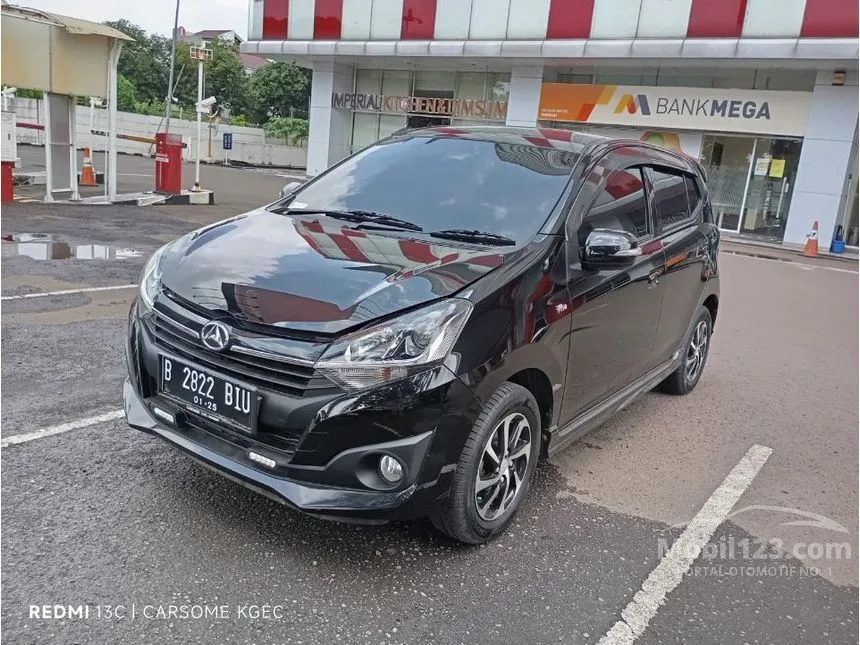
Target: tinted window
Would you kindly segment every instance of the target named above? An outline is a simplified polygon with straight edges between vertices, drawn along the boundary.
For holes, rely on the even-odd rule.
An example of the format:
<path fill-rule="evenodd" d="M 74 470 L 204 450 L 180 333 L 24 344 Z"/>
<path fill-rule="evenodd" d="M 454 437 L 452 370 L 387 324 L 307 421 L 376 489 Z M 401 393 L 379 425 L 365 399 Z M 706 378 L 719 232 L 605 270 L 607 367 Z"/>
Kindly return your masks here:
<path fill-rule="evenodd" d="M 685 175 L 686 190 L 688 198 L 689 208 L 691 215 L 695 212 L 699 205 L 701 199 L 695 179 L 689 175 Z"/>
<path fill-rule="evenodd" d="M 624 170 L 613 170 L 591 208 L 586 219 L 587 226 L 586 235 L 588 231 L 599 228 L 625 231 L 639 237 L 645 237 L 649 233 L 647 205 L 642 174 L 638 167 Z"/>
<path fill-rule="evenodd" d="M 296 193 L 293 205 L 304 204 L 307 208 L 368 210 L 384 213 L 419 225 L 427 232 L 445 229 L 473 229 L 503 235 L 522 243 L 534 235 L 544 223 L 562 193 L 579 154 L 571 151 L 531 145 L 519 138 L 514 141 L 490 141 L 451 136 L 430 136 L 394 140 L 367 148 Z"/>
<path fill-rule="evenodd" d="M 670 229 L 690 219 L 686 182 L 683 173 L 672 173 L 660 170 L 652 169 L 652 179 L 654 196 L 655 218 L 664 231 Z"/>

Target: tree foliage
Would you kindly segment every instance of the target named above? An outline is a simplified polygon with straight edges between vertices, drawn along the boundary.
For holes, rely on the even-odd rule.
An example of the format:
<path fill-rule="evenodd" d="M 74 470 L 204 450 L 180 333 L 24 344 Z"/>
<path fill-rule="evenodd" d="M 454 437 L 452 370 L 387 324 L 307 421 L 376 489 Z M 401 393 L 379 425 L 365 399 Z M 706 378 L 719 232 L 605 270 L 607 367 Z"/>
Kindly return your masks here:
<path fill-rule="evenodd" d="M 143 101 L 164 101 L 167 94 L 170 48 L 170 40 L 156 34 L 147 35 L 144 30 L 125 19 L 110 21 L 106 24 L 132 37 L 134 41 L 124 43 L 118 65 L 118 72 L 132 84 L 137 99 Z"/>
<path fill-rule="evenodd" d="M 309 130 L 308 121 L 304 119 L 285 117 L 273 117 L 265 124 L 264 128 L 267 135 L 277 138 L 283 138 L 289 143 L 299 144 L 307 138 Z"/>
<path fill-rule="evenodd" d="M 232 44 L 216 38 L 206 46 L 214 51 L 212 59 L 204 64 L 204 97 L 215 96 L 220 110 L 225 108 L 231 119 L 243 115 L 247 123 L 265 123 L 272 117 L 307 117 L 310 91 L 310 72 L 291 63 L 277 62 L 257 70 L 249 77 L 245 72 Z M 124 43 L 118 67 L 118 106 L 120 110 L 149 114 L 163 113 L 168 89 L 171 40 L 156 34 L 147 34 L 142 28 L 124 19 L 104 23 L 132 37 L 135 41 Z M 175 98 L 174 113 L 180 105 L 192 117 L 197 98 L 197 78 L 198 62 L 190 59 L 188 43 L 178 41 L 174 71 Z M 297 139 L 306 138 L 307 134 L 301 135 L 302 126 L 293 124 L 285 138 Z M 281 124 L 273 127 L 280 128 L 286 127 Z"/>
<path fill-rule="evenodd" d="M 247 77 L 232 47 L 227 43 L 217 39 L 206 46 L 213 51 L 211 60 L 204 63 L 204 97 L 213 96 L 217 99 L 219 107 L 225 107 L 232 113 L 243 113 L 247 108 Z M 181 104 L 193 108 L 197 99 L 197 85 L 198 61 L 190 59 L 190 45 L 181 42 L 177 47 L 176 68 L 177 89 L 174 94 Z"/>
<path fill-rule="evenodd" d="M 264 122 L 270 117 L 285 117 L 292 116 L 291 109 L 303 115 L 307 114 L 310 92 L 310 72 L 291 63 L 275 62 L 254 72 L 249 83 L 249 92 L 252 105 L 252 117 L 258 122 Z"/>
<path fill-rule="evenodd" d="M 131 112 L 136 111 L 137 101 L 135 87 L 124 75 L 118 73 L 117 84 L 117 110 Z M 87 98 L 87 104 L 90 102 Z"/>

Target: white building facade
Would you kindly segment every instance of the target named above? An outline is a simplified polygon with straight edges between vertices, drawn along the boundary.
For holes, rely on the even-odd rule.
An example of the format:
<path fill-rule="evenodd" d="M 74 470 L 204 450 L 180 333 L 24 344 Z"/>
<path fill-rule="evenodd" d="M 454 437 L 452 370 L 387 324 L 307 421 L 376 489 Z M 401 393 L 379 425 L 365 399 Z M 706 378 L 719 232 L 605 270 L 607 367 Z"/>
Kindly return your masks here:
<path fill-rule="evenodd" d="M 814 221 L 818 221 L 820 242 L 826 250 L 837 231 L 849 246 L 858 245 L 857 166 L 858 96 L 858 6 L 856 0 L 250 0 L 250 36 L 241 51 L 293 62 L 313 70 L 307 173 L 315 175 L 347 155 L 401 128 L 484 123 L 581 130 L 652 141 L 698 158 L 706 166 L 718 223 L 724 231 L 787 244 L 803 244 Z"/>

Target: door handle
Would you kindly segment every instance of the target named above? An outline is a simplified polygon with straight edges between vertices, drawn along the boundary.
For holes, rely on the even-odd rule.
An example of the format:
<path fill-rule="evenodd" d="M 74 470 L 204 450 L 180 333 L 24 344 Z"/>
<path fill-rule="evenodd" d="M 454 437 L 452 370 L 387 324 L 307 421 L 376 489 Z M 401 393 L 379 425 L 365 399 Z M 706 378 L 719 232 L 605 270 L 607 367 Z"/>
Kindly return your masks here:
<path fill-rule="evenodd" d="M 662 267 L 651 272 L 648 276 L 648 282 L 649 286 L 657 286 L 659 283 L 659 279 L 663 272 Z"/>

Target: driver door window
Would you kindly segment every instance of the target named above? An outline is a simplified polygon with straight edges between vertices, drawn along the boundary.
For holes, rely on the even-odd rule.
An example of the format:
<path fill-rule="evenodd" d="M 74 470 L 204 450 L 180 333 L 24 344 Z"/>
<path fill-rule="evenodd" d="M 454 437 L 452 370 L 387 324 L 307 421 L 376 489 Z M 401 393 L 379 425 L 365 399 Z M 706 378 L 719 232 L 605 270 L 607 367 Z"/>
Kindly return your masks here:
<path fill-rule="evenodd" d="M 624 231 L 633 235 L 640 240 L 647 237 L 651 232 L 650 228 L 644 182 L 641 168 L 633 168 L 612 170 L 603 188 L 598 194 L 587 215 L 584 226 L 580 230 L 580 244 L 584 245 L 588 233 L 595 229 L 607 229 Z"/>

